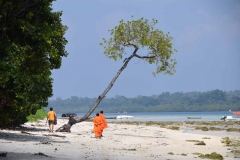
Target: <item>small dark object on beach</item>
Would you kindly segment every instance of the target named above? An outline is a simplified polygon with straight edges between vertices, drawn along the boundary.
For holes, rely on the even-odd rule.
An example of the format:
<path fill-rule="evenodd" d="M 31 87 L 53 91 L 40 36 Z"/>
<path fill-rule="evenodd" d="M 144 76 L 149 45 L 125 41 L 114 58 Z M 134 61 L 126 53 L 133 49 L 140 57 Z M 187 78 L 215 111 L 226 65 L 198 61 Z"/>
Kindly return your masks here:
<path fill-rule="evenodd" d="M 48 156 L 41 152 L 33 154 L 36 155 L 38 155 L 47 157 L 51 157 L 49 156 Z"/>
<path fill-rule="evenodd" d="M 182 152 L 181 156 L 187 156 L 187 154 L 183 153 Z"/>
<path fill-rule="evenodd" d="M 220 120 L 226 121 L 227 116 L 223 116 Z"/>
<path fill-rule="evenodd" d="M 0 157 L 6 157 L 7 156 L 7 152 L 0 152 Z"/>
<path fill-rule="evenodd" d="M 21 131 L 22 134 L 29 134 L 30 136 L 31 133 L 25 131 Z"/>
<path fill-rule="evenodd" d="M 194 144 L 197 145 L 206 145 L 204 141 L 200 141 L 200 142 Z"/>
<path fill-rule="evenodd" d="M 136 151 L 136 149 L 134 148 L 131 148 L 126 150 L 130 151 Z"/>
<path fill-rule="evenodd" d="M 75 113 L 64 113 L 63 112 L 62 117 L 68 117 L 73 116 L 74 117 L 78 115 Z"/>
<path fill-rule="evenodd" d="M 50 142 L 46 142 L 42 141 L 42 142 L 39 143 L 41 144 L 52 144 Z"/>

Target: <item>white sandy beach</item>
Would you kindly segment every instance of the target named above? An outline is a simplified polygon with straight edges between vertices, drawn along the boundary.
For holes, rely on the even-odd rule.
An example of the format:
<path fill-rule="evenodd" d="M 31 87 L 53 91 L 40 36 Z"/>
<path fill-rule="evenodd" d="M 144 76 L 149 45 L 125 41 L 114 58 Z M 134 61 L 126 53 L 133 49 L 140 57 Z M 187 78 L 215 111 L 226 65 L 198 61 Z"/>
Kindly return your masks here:
<path fill-rule="evenodd" d="M 0 153 L 7 152 L 7 157 L 0 157 L 0 159 L 72 159 L 84 159 L 93 160 L 97 159 L 104 160 L 126 160 L 130 159 L 147 160 L 154 159 L 173 160 L 202 159 L 192 153 L 210 154 L 214 152 L 222 155 L 225 160 L 230 160 L 235 158 L 231 152 L 231 147 L 226 147 L 224 143 L 221 143 L 222 138 L 227 137 L 233 139 L 240 140 L 240 132 L 226 132 L 226 130 L 218 131 L 208 131 L 194 130 L 193 126 L 184 125 L 180 126 L 180 130 L 174 130 L 163 128 L 159 126 L 135 125 L 120 124 L 108 123 L 108 128 L 104 130 L 103 138 L 99 139 L 95 139 L 93 133 L 91 133 L 93 126 L 93 122 L 82 122 L 74 125 L 71 129 L 72 133 L 64 133 L 58 132 L 50 133 L 44 120 L 37 123 L 25 123 L 23 126 L 27 127 L 27 130 L 21 131 L 22 130 L 4 129 L 0 130 Z M 59 119 L 55 129 L 56 129 L 67 123 L 68 119 Z M 204 141 L 206 145 L 195 145 L 196 142 L 189 142 L 186 140 L 195 140 Z"/>

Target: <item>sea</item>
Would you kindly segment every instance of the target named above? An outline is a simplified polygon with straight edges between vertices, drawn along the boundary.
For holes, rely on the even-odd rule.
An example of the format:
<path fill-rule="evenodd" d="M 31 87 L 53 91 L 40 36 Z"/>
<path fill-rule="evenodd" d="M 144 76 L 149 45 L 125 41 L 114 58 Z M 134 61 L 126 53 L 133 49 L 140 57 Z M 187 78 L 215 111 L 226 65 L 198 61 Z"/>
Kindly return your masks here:
<path fill-rule="evenodd" d="M 233 115 L 233 113 L 228 111 L 219 111 L 215 112 L 134 112 L 114 113 L 104 113 L 104 114 L 106 118 L 107 122 L 128 121 L 138 121 L 142 122 L 151 121 L 221 121 L 221 118 L 224 116 L 228 116 Z M 133 116 L 133 119 L 111 119 L 113 118 L 120 115 L 124 115 Z M 77 113 L 78 118 L 79 117 L 83 117 L 86 113 Z M 201 119 L 189 119 L 186 117 L 201 117 Z M 97 113 L 93 113 L 89 116 L 93 118 L 96 114 Z M 57 114 L 57 117 L 61 117 L 61 114 Z"/>

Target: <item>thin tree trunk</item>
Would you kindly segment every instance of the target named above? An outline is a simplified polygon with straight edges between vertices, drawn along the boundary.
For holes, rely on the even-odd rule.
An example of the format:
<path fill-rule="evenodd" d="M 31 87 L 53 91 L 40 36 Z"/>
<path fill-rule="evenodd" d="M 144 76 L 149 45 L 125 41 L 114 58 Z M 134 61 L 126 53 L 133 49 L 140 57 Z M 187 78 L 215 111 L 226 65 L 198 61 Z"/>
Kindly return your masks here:
<path fill-rule="evenodd" d="M 124 62 L 123 66 L 120 69 L 112 80 L 108 86 L 104 91 L 98 98 L 92 107 L 82 118 L 74 117 L 69 117 L 69 121 L 68 124 L 65 124 L 61 127 L 56 130 L 56 132 L 71 132 L 71 126 L 75 124 L 75 123 L 79 123 L 86 120 L 93 112 L 97 107 L 98 105 L 102 100 L 108 92 L 112 87 L 116 80 L 124 69 L 128 66 L 127 65 L 131 59 L 135 56 L 136 56 L 136 51 L 137 53 L 138 48 L 135 48 L 135 49 L 132 55 L 125 59 Z"/>

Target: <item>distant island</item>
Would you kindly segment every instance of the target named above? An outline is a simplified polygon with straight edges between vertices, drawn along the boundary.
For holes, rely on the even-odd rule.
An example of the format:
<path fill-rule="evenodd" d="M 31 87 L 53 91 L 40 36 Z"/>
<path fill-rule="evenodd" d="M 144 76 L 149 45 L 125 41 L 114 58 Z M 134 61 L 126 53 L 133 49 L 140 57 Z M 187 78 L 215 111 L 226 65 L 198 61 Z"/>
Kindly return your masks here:
<path fill-rule="evenodd" d="M 101 102 L 97 108 L 96 111 L 102 110 L 106 113 L 126 112 L 194 112 L 198 112 L 202 111 L 206 112 L 211 111 L 230 111 L 228 110 L 236 111 L 240 110 L 240 90 L 230 91 L 224 91 L 217 89 L 212 91 L 202 92 L 185 92 L 187 93 L 179 92 L 172 93 L 164 92 L 159 95 L 145 96 L 140 95 L 136 97 L 132 98 L 128 98 L 124 96 L 117 96 L 109 98 L 105 97 Z M 88 111 L 93 105 L 97 98 L 85 98 L 73 96 L 72 97 L 64 100 L 58 98 L 55 100 L 49 100 L 47 108 L 53 107 L 55 111 L 59 113 L 68 112 L 83 113 Z"/>

